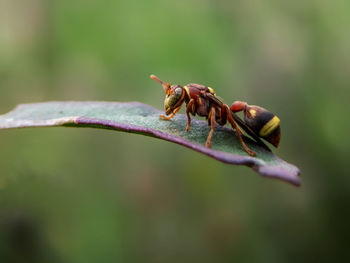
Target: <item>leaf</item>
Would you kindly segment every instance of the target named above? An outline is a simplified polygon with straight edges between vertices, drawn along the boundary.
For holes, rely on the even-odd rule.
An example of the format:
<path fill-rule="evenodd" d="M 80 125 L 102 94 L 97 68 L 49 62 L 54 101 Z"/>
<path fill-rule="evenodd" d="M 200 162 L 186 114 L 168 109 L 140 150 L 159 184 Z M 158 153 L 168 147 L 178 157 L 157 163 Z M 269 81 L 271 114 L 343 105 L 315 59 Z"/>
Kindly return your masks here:
<path fill-rule="evenodd" d="M 90 127 L 116 130 L 146 135 L 158 138 L 179 144 L 204 154 L 225 163 L 237 165 L 245 165 L 251 167 L 262 176 L 279 179 L 297 186 L 300 186 L 299 169 L 277 157 L 271 152 L 246 136 L 244 140 L 249 148 L 256 152 L 256 157 L 249 156 L 244 150 L 240 144 L 234 131 L 230 128 L 217 125 L 213 135 L 211 149 L 205 147 L 205 143 L 210 129 L 206 121 L 200 120 L 192 119 L 191 128 L 190 132 L 185 131 L 187 120 L 186 115 L 178 114 L 172 119 L 168 121 L 160 119 L 159 115 L 164 113 L 152 107 L 138 102 L 129 102 L 125 103 L 115 102 L 46 102 L 42 103 L 24 104 L 18 106 L 12 111 L 4 115 L 0 116 L 0 129 L 49 126 Z"/>

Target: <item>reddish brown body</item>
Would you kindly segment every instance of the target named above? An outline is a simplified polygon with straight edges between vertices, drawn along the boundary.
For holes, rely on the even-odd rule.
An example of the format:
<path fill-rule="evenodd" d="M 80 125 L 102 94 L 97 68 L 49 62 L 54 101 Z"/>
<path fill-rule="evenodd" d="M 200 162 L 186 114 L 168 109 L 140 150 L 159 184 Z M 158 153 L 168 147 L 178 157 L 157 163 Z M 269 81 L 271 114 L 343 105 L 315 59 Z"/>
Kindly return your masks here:
<path fill-rule="evenodd" d="M 211 109 L 214 108 L 215 110 L 215 121 L 222 126 L 226 124 L 227 120 L 227 111 L 224 104 L 216 97 L 212 89 L 202 85 L 196 84 L 189 84 L 183 87 L 186 91 L 187 95 L 185 99 L 186 104 L 187 108 L 191 100 L 193 101 L 188 109 L 190 113 L 194 116 L 196 115 L 208 118 L 207 119 L 210 125 Z"/>
<path fill-rule="evenodd" d="M 255 152 L 251 151 L 244 142 L 241 135 L 244 134 L 237 125 L 236 122 L 250 135 L 259 142 L 263 144 L 256 133 L 249 127 L 236 115 L 232 112 L 227 104 L 225 104 L 218 99 L 213 89 L 204 85 L 196 84 L 188 84 L 184 86 L 176 85 L 171 85 L 163 82 L 155 76 L 151 74 L 151 78 L 159 82 L 163 87 L 166 94 L 165 102 L 164 103 L 166 115 L 171 115 L 169 116 L 160 115 L 161 118 L 169 120 L 178 112 L 184 103 L 186 104 L 186 112 L 188 120 L 186 130 L 190 131 L 191 119 L 190 114 L 194 116 L 196 115 L 206 117 L 208 124 L 211 128 L 206 143 L 206 147 L 211 147 L 211 140 L 215 125 L 217 123 L 222 126 L 229 122 L 234 130 L 235 128 L 239 141 L 247 153 L 252 156 L 255 156 Z M 235 102 L 232 108 L 234 112 L 241 111 L 247 108 L 247 104 L 242 102 Z M 272 125 L 265 127 L 265 130 L 270 131 Z M 254 121 L 251 123 L 255 124 Z"/>

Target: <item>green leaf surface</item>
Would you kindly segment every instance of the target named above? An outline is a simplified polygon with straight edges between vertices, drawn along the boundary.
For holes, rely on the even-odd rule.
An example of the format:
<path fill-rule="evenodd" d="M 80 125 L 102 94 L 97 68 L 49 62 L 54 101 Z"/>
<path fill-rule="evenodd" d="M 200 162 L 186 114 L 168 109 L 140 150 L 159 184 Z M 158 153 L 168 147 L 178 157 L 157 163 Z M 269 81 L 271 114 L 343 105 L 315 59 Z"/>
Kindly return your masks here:
<path fill-rule="evenodd" d="M 8 129 L 12 128 L 62 126 L 73 127 L 90 127 L 116 130 L 146 135 L 177 143 L 204 154 L 223 162 L 236 165 L 245 165 L 251 167 L 256 171 L 263 176 L 279 179 L 290 183 L 294 185 L 300 185 L 299 172 L 298 168 L 284 161 L 248 137 L 243 138 L 249 148 L 256 152 L 256 157 L 249 156 L 244 150 L 240 144 L 234 131 L 230 128 L 217 125 L 213 135 L 211 149 L 205 148 L 205 143 L 210 129 L 205 120 L 200 120 L 192 119 L 191 130 L 186 133 L 187 116 L 182 114 L 178 114 L 172 119 L 168 121 L 164 120 L 159 117 L 163 112 L 148 105 L 136 102 L 128 102 L 124 103 L 116 102 L 46 102 L 42 103 L 25 104 L 17 106 L 13 111 L 0 116 L 0 129 Z"/>

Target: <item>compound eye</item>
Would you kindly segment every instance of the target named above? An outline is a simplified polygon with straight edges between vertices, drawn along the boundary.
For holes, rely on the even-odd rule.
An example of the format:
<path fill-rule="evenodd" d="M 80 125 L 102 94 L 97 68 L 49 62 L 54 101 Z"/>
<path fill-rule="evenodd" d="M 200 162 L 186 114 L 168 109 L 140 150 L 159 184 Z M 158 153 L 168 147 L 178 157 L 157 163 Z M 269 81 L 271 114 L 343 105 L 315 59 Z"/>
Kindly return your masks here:
<path fill-rule="evenodd" d="M 169 106 L 173 106 L 178 102 L 182 95 L 183 89 L 181 88 L 176 88 L 172 94 L 171 93 L 168 99 L 168 104 Z"/>
<path fill-rule="evenodd" d="M 176 88 L 174 92 L 176 95 L 176 96 L 181 97 L 183 90 L 182 88 Z"/>

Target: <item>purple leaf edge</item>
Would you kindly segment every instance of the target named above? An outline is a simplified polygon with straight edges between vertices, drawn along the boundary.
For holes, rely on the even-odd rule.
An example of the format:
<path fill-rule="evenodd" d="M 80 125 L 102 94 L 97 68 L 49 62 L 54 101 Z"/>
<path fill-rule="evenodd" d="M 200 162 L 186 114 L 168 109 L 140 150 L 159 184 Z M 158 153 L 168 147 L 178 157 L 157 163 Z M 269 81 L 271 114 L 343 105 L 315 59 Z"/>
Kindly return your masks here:
<path fill-rule="evenodd" d="M 94 118 L 84 117 L 79 117 L 74 121 L 78 125 L 94 126 L 96 125 L 116 130 L 120 130 L 132 133 L 137 133 L 144 134 L 178 144 L 204 154 L 224 163 L 238 165 L 245 165 L 252 168 L 255 171 L 262 176 L 281 180 L 289 183 L 295 186 L 300 186 L 301 182 L 299 176 L 301 171 L 295 166 L 288 163 L 276 156 L 278 162 L 286 164 L 291 169 L 286 169 L 280 166 L 270 165 L 262 165 L 258 163 L 254 157 L 246 156 L 242 156 L 234 154 L 222 152 L 217 150 L 207 148 L 199 144 L 190 142 L 180 137 L 172 135 L 153 129 L 135 125 Z"/>

